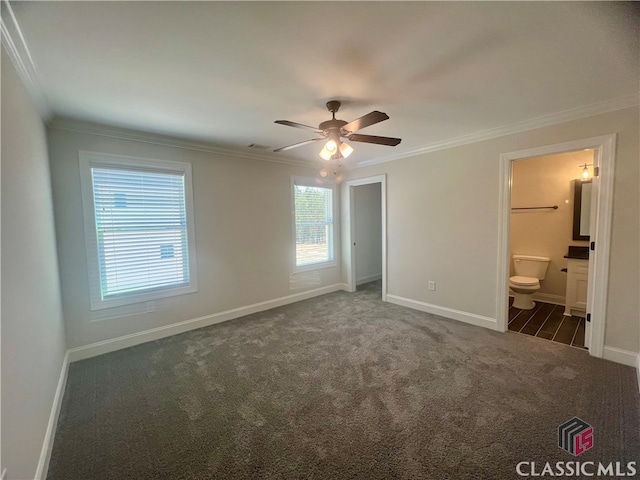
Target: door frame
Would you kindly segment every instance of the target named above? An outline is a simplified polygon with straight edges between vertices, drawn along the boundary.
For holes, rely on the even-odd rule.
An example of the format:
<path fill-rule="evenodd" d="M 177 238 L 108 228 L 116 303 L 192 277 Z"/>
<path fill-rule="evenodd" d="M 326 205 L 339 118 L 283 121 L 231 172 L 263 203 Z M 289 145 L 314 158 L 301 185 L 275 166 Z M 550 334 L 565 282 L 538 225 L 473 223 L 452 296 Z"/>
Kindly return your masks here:
<path fill-rule="evenodd" d="M 386 200 L 386 174 L 351 180 L 344 182 L 343 199 L 344 208 L 343 213 L 344 220 L 343 225 L 343 246 L 342 250 L 343 260 L 343 267 L 345 268 L 347 284 L 346 290 L 350 292 L 356 292 L 356 283 L 355 246 L 354 242 L 355 236 L 355 212 L 354 187 L 359 186 L 379 183 L 381 190 L 381 225 L 382 247 L 382 300 L 387 302 L 387 223 Z M 347 244 L 350 248 L 345 248 Z"/>
<path fill-rule="evenodd" d="M 595 243 L 596 249 L 590 253 L 587 310 L 591 315 L 591 339 L 585 339 L 590 355 L 602 358 L 604 350 L 604 343 L 608 287 L 612 212 L 613 204 L 613 187 L 616 141 L 616 134 L 599 136 L 500 154 L 499 223 L 497 286 L 497 321 L 496 330 L 501 331 L 508 331 L 508 283 L 510 267 L 509 251 L 510 243 L 511 192 L 512 184 L 512 162 L 521 159 L 588 149 L 594 149 L 594 167 L 599 167 L 599 176 L 593 176 L 592 208 L 590 212 L 595 213 L 596 222 L 592 229 L 593 235 L 590 241 Z"/>

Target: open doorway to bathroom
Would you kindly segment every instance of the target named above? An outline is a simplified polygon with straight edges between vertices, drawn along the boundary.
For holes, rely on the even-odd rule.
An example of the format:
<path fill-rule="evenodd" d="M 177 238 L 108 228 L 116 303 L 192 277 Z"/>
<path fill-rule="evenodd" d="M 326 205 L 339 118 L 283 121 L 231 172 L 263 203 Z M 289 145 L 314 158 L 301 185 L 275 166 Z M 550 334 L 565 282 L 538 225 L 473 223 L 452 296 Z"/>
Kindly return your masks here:
<path fill-rule="evenodd" d="M 512 163 L 510 238 L 509 313 L 508 330 L 584 349 L 587 332 L 586 314 L 588 277 L 590 201 L 576 197 L 576 193 L 587 192 L 593 175 L 594 149 L 584 149 L 576 151 L 520 159 Z M 579 234 L 581 221 L 584 235 L 575 235 L 574 220 Z M 579 282 L 575 277 L 576 272 L 580 272 Z"/>
<path fill-rule="evenodd" d="M 513 330 L 551 340 L 555 337 L 563 343 L 576 344 L 580 342 L 581 322 L 584 326 L 584 345 L 592 356 L 603 357 L 607 299 L 614 168 L 616 135 L 612 134 L 506 153 L 500 156 L 500 199 L 497 290 L 497 330 L 504 331 Z M 553 178 L 545 178 L 547 171 L 537 173 L 541 178 L 534 187 L 533 177 L 525 177 L 525 189 L 535 189 L 536 198 L 527 198 L 528 192 L 521 194 L 518 187 L 519 164 L 542 162 L 545 157 L 557 161 L 563 158 L 570 158 L 569 166 L 574 173 L 564 180 L 564 186 L 559 190 L 554 179 L 560 175 L 557 171 Z M 561 248 L 548 243 L 548 226 L 522 232 L 512 231 L 511 224 L 532 224 L 532 215 L 541 216 L 557 227 L 566 221 L 558 216 L 562 211 L 569 214 L 569 226 L 563 227 Z M 580 202 L 588 202 L 581 193 L 591 191 L 590 208 L 581 205 L 581 212 L 589 210 L 590 226 L 578 227 L 575 239 L 573 224 L 576 185 L 580 188 Z M 525 268 L 525 274 L 517 275 L 513 255 L 524 255 L 518 259 Z M 590 187 L 584 188 L 588 183 L 582 180 L 585 163 L 591 178 Z M 532 308 L 521 308 L 528 303 L 523 296 L 536 303 Z M 564 281 L 564 288 L 554 289 Z M 542 250 L 542 241 L 549 245 Z M 570 328 L 572 322 L 575 326 L 572 332 Z M 560 328 L 566 322 L 567 326 Z"/>

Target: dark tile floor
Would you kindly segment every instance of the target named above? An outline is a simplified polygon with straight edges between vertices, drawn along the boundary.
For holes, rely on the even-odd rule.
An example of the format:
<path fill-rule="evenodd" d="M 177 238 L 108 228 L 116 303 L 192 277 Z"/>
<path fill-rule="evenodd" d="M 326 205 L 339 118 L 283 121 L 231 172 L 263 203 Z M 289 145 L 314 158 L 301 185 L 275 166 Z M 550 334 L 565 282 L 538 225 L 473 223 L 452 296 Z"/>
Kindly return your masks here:
<path fill-rule="evenodd" d="M 513 298 L 509 298 L 509 330 L 530 335 L 585 349 L 585 319 L 580 317 L 563 315 L 564 306 L 537 302 L 533 310 L 522 310 L 512 306 Z"/>

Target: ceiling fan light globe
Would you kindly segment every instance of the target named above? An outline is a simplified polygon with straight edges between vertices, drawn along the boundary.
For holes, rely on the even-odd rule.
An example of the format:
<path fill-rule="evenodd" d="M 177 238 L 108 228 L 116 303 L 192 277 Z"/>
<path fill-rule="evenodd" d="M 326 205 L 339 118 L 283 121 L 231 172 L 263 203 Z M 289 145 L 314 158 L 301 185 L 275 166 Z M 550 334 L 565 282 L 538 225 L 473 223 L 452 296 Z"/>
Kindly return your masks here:
<path fill-rule="evenodd" d="M 331 160 L 333 154 L 326 149 L 326 145 L 325 148 L 323 148 L 319 154 L 320 157 L 327 161 Z"/>
<path fill-rule="evenodd" d="M 354 150 L 352 147 L 345 142 L 342 142 L 339 148 L 341 153 L 344 158 L 347 158 Z"/>
<path fill-rule="evenodd" d="M 324 148 L 332 155 L 336 153 L 338 147 L 336 141 L 332 139 L 331 139 L 326 143 Z"/>

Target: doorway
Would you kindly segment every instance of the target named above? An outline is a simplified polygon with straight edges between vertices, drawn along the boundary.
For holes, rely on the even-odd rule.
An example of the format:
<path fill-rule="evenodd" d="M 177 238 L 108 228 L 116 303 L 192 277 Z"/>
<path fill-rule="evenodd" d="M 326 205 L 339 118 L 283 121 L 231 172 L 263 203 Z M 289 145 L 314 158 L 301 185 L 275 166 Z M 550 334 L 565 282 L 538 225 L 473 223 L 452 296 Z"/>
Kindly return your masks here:
<path fill-rule="evenodd" d="M 355 243 L 355 278 L 357 290 L 367 283 L 381 281 L 382 277 L 382 231 L 381 208 L 381 183 L 373 183 L 352 187 L 354 199 L 353 219 L 354 223 L 354 234 L 353 243 Z"/>
<path fill-rule="evenodd" d="M 374 281 L 381 281 L 382 290 L 381 294 L 382 300 L 386 301 L 387 288 L 386 229 L 386 174 L 377 176 L 348 181 L 343 184 L 343 245 L 349 245 L 351 248 L 343 248 L 343 267 L 346 274 L 347 291 L 355 292 L 358 284 Z"/>
<path fill-rule="evenodd" d="M 577 151 L 520 159 L 512 161 L 510 235 L 509 256 L 510 262 L 510 289 L 508 330 L 583 349 L 589 332 L 588 323 L 585 319 L 588 287 L 588 276 L 590 201 L 576 201 L 576 193 L 582 192 L 582 186 L 591 186 L 594 160 L 594 152 L 591 148 Z M 582 221 L 585 235 L 580 235 L 580 228 L 576 229 Z"/>
<path fill-rule="evenodd" d="M 613 177 L 615 154 L 615 134 L 608 135 L 502 154 L 500 160 L 500 199 L 497 292 L 497 330 L 504 331 L 508 330 L 509 311 L 510 244 L 513 162 L 518 160 L 591 149 L 593 150 L 593 167 L 598 174 L 592 178 L 591 197 L 592 201 L 591 208 L 591 235 L 589 241 L 588 280 L 586 310 L 586 320 L 590 321 L 585 342 L 590 354 L 597 357 L 603 357 L 608 275 L 613 188 Z"/>

